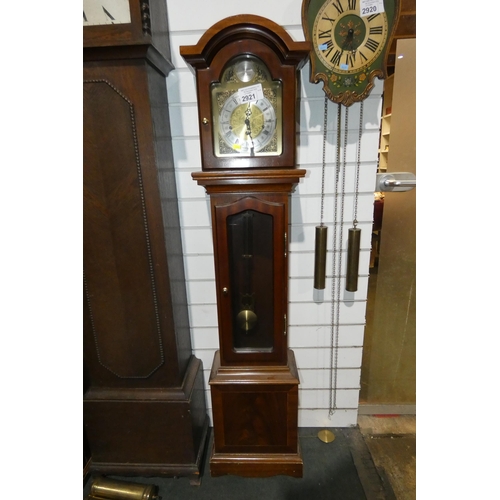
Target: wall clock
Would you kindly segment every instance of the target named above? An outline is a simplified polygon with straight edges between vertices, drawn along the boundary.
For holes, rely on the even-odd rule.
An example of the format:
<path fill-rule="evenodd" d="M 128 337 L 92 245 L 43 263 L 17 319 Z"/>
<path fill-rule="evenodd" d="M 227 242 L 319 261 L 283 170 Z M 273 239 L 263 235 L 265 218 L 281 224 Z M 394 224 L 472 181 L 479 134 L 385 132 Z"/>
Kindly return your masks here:
<path fill-rule="evenodd" d="M 299 378 L 293 353 L 287 346 L 287 309 L 289 196 L 306 171 L 295 168 L 298 72 L 305 62 L 310 49 L 309 42 L 294 42 L 281 26 L 260 16 L 240 15 L 222 20 L 209 29 L 195 46 L 180 46 L 180 53 L 196 73 L 202 164 L 202 172 L 192 173 L 193 178 L 210 194 L 214 249 L 220 348 L 215 355 L 210 380 L 213 413 L 214 441 L 210 462 L 211 475 L 234 474 L 245 476 L 268 476 L 278 474 L 302 477 L 302 459 L 297 434 Z"/>
<path fill-rule="evenodd" d="M 322 82 L 325 95 L 324 116 L 321 203 L 321 223 L 316 229 L 314 287 L 320 290 L 325 289 L 325 272 L 327 245 L 327 228 L 323 223 L 324 185 L 326 162 L 326 149 L 329 100 L 337 103 L 336 148 L 332 256 L 332 280 L 331 299 L 332 305 L 330 387 L 330 416 L 336 411 L 337 371 L 341 292 L 341 282 L 343 274 L 343 237 L 344 211 L 346 188 L 345 184 L 349 125 L 349 107 L 354 103 L 359 103 L 359 124 L 356 151 L 356 167 L 354 193 L 353 227 L 349 229 L 347 247 L 347 263 L 345 271 L 345 289 L 349 292 L 357 292 L 361 231 L 357 226 L 361 142 L 363 130 L 363 104 L 374 86 L 375 77 L 382 79 L 386 77 L 387 54 L 399 18 L 399 0 L 302 0 L 302 23 L 305 39 L 312 42 L 310 57 L 310 82 L 315 83 Z M 342 105 L 345 106 L 343 140 L 342 135 Z M 325 440 L 324 435 L 322 430 L 318 436 Z"/>
<path fill-rule="evenodd" d="M 348 106 L 367 97 L 374 85 L 374 77 L 386 78 L 386 63 L 389 47 L 399 14 L 399 0 L 304 0 L 302 6 L 302 22 L 305 38 L 312 42 L 310 82 L 317 83 L 323 80 L 323 90 L 332 101 Z"/>
<path fill-rule="evenodd" d="M 166 16 L 154 14 L 163 12 L 164 0 L 123 2 L 104 0 L 96 3 L 120 23 L 106 25 L 84 25 L 83 106 L 83 215 L 84 313 L 83 349 L 86 380 L 83 398 L 84 429 L 91 457 L 89 469 L 94 474 L 173 476 L 189 476 L 193 483 L 199 484 L 201 463 L 209 424 L 205 401 L 202 362 L 192 355 L 179 222 L 165 79 L 173 64 L 162 55 L 170 52 L 164 36 L 155 37 L 156 30 L 168 36 Z M 147 8 L 150 33 L 145 32 L 139 15 L 141 4 Z M 131 22 L 125 22 L 128 5 Z"/>

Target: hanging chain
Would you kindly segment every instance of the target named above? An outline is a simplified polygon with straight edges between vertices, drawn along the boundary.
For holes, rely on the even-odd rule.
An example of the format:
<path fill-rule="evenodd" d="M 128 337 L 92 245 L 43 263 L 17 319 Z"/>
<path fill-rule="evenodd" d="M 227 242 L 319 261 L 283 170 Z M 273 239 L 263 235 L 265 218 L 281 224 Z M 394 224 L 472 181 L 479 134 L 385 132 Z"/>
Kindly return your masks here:
<path fill-rule="evenodd" d="M 360 166 L 361 144 L 362 133 L 363 131 L 363 107 L 364 101 L 361 101 L 360 104 L 359 132 L 358 136 L 357 149 L 356 171 L 355 174 L 355 189 L 354 208 L 353 227 L 356 228 L 358 223 L 357 217 L 358 205 L 359 188 Z"/>
<path fill-rule="evenodd" d="M 344 205 L 345 185 L 345 173 L 343 173 L 341 200 L 340 237 L 338 237 L 338 227 L 339 225 L 338 216 L 339 183 L 341 170 L 340 157 L 341 131 L 341 104 L 338 104 L 337 115 L 337 140 L 336 163 L 335 188 L 334 211 L 333 231 L 332 283 L 331 306 L 331 325 L 330 367 L 329 416 L 333 415 L 337 407 L 336 397 L 337 395 L 337 380 L 339 321 L 340 272 L 342 263 L 342 229 Z M 347 113 L 348 109 L 346 106 L 345 132 L 343 158 L 343 169 L 345 172 L 345 164 L 347 140 Z M 338 265 L 337 269 L 337 240 L 339 240 Z M 338 278 L 334 278 L 337 274 Z"/>
<path fill-rule="evenodd" d="M 324 187 L 325 181 L 326 159 L 326 152 L 327 132 L 328 110 L 328 98 L 325 94 L 324 105 L 324 118 L 323 141 L 322 164 L 322 171 L 321 194 L 321 198 L 320 221 L 320 226 L 323 226 L 324 206 L 324 201 L 325 191 Z"/>

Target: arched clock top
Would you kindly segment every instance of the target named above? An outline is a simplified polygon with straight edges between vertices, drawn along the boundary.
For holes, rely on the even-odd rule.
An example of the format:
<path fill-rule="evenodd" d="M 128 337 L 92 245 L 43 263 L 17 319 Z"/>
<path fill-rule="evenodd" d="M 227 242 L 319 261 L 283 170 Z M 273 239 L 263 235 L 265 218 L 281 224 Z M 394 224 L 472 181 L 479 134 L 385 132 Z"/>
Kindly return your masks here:
<path fill-rule="evenodd" d="M 311 47 L 310 42 L 297 42 L 293 40 L 283 27 L 272 21 L 263 17 L 254 15 L 236 15 L 219 21 L 206 31 L 195 46 L 180 46 L 180 53 L 191 66 L 196 69 L 204 69 L 211 66 L 213 59 L 223 48 L 232 43 L 244 40 L 253 40 L 269 46 L 278 56 L 282 64 L 296 66 L 299 70 L 306 61 Z"/>

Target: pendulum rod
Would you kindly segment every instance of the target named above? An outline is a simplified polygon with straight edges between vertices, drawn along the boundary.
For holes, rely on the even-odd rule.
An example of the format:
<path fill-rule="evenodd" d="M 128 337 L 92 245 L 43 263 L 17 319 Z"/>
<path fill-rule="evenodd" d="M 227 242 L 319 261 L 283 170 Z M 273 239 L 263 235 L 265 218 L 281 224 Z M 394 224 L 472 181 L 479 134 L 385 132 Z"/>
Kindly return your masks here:
<path fill-rule="evenodd" d="M 328 98 L 325 94 L 324 105 L 324 119 L 323 142 L 322 169 L 321 196 L 320 221 L 320 225 L 315 227 L 315 252 L 314 275 L 314 289 L 321 290 L 325 289 L 326 267 L 327 243 L 327 228 L 323 223 L 324 210 L 325 184 L 326 154 L 327 131 L 328 113 Z"/>
<path fill-rule="evenodd" d="M 355 178 L 354 214 L 353 217 L 353 227 L 349 229 L 348 236 L 347 262 L 346 271 L 346 290 L 350 292 L 356 292 L 358 287 L 359 265 L 361 230 L 357 226 L 358 222 L 357 218 L 359 187 L 360 159 L 362 133 L 363 129 L 363 107 L 364 101 L 360 101 L 360 110 L 359 131 L 357 145 L 357 154 Z"/>
<path fill-rule="evenodd" d="M 343 153 L 342 166 L 340 162 L 341 126 L 341 104 L 338 104 L 337 121 L 337 143 L 336 166 L 335 194 L 334 207 L 333 238 L 332 281 L 331 310 L 331 343 L 330 372 L 330 401 L 329 416 L 333 415 L 337 407 L 337 403 L 336 398 L 337 394 L 338 358 L 338 347 L 340 312 L 340 301 L 343 237 L 344 206 L 345 204 L 345 178 L 348 130 L 348 106 L 345 110 Z M 338 212 L 339 196 L 340 198 L 340 217 L 339 219 Z M 340 174 L 342 174 L 342 183 L 339 191 Z"/>

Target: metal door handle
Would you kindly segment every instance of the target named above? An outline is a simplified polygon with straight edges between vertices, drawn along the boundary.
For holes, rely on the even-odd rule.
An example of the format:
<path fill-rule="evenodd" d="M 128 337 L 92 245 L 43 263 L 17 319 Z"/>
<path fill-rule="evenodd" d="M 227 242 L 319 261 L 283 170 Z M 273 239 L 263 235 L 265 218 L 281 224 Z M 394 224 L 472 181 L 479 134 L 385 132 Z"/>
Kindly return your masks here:
<path fill-rule="evenodd" d="M 392 173 L 378 173 L 376 176 L 376 184 L 375 191 L 389 192 L 402 191 L 408 191 L 416 187 L 416 178 L 414 174 L 410 172 L 396 172 Z"/>

